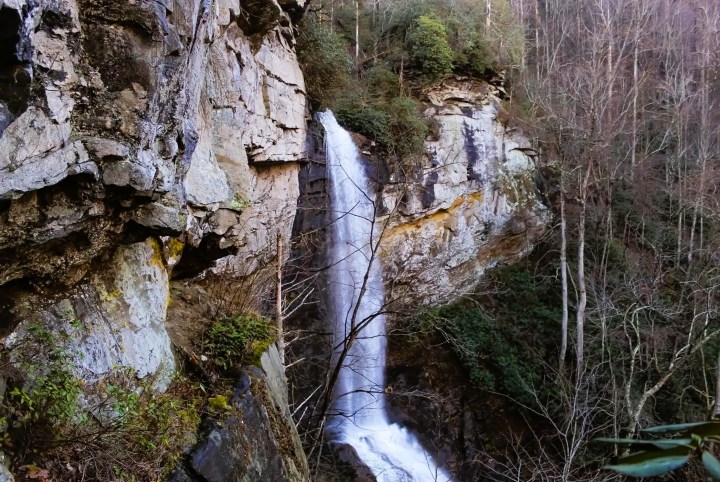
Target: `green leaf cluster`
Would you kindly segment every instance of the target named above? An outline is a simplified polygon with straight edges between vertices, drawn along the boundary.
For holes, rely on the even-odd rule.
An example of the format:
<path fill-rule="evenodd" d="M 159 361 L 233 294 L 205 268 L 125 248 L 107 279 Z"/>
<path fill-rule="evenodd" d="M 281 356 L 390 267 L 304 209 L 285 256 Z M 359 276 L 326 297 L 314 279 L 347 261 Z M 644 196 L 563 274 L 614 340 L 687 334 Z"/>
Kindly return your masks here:
<path fill-rule="evenodd" d="M 48 354 L 42 366 L 35 367 L 30 355 L 21 357 L 20 367 L 29 372 L 26 382 L 22 385 L 13 387 L 9 392 L 9 397 L 5 402 L 6 407 L 17 424 L 25 425 L 48 419 L 52 425 L 64 425 L 83 415 L 79 401 L 82 394 L 82 386 L 72 373 L 74 362 L 71 353 L 61 347 L 53 346 L 58 342 L 57 335 L 52 334 L 39 324 L 34 324 L 29 327 L 30 342 Z"/>
<path fill-rule="evenodd" d="M 166 455 L 164 469 L 170 468 L 179 458 L 183 450 L 194 442 L 197 429 L 200 423 L 200 408 L 203 398 L 190 382 L 180 379 L 173 388 L 181 387 L 182 397 L 177 396 L 172 390 L 164 394 L 156 394 L 147 388 L 141 391 L 114 389 L 113 407 L 120 416 L 116 421 L 126 434 L 123 441 L 131 450 L 135 445 L 145 451 L 152 450 Z"/>
<path fill-rule="evenodd" d="M 151 379 L 138 384 L 132 370 L 116 369 L 103 381 L 85 385 L 72 374 L 72 357 L 62 348 L 53 348 L 48 343 L 57 339 L 46 331 L 35 328 L 31 331 L 49 350 L 45 365 L 38 370 L 23 362 L 16 367 L 20 374 L 2 400 L 4 450 L 14 463 L 32 461 L 51 470 L 54 480 L 76 480 L 63 469 L 81 459 L 86 461 L 83 466 L 88 480 L 115 480 L 109 475 L 121 469 L 125 480 L 162 480 L 177 465 L 186 450 L 195 442 L 204 396 L 191 381 L 177 379 L 165 394 L 157 394 L 151 386 Z M 27 447 L 33 448 L 28 460 Z"/>
<path fill-rule="evenodd" d="M 552 385 L 543 383 L 545 376 L 545 363 L 548 353 L 555 353 L 555 330 L 560 318 L 557 288 L 552 278 L 530 271 L 527 265 L 500 267 L 488 275 L 488 279 L 483 288 L 492 294 L 430 310 L 408 321 L 404 331 L 414 335 L 417 343 L 434 333 L 441 333 L 450 344 L 465 368 L 472 381 L 482 388 L 501 392 L 525 404 L 533 404 L 535 399 L 531 392 L 536 389 L 542 395 L 551 395 Z"/>
<path fill-rule="evenodd" d="M 409 42 L 412 59 L 419 65 L 424 79 L 429 82 L 438 82 L 450 76 L 453 70 L 453 52 L 448 42 L 448 33 L 445 25 L 436 15 L 430 14 L 421 16 L 417 19 L 416 24 L 409 37 Z"/>
<path fill-rule="evenodd" d="M 214 364 L 224 370 L 243 364 L 259 364 L 260 356 L 276 339 L 276 331 L 274 325 L 267 319 L 254 313 L 245 313 L 239 315 L 223 318 L 214 323 L 208 332 L 205 347 Z"/>
<path fill-rule="evenodd" d="M 342 37 L 332 30 L 328 24 L 319 21 L 314 17 L 308 14 L 298 26 L 298 31 L 296 52 L 304 75 L 307 92 L 311 105 L 315 110 L 334 105 L 340 96 L 344 95 L 351 86 L 351 75 L 353 63 L 348 51 L 348 44 Z"/>
<path fill-rule="evenodd" d="M 454 350 L 467 370 L 471 380 L 487 390 L 500 391 L 518 400 L 529 402 L 529 388 L 538 385 L 543 375 L 536 364 L 537 360 L 518 350 L 519 345 L 499 324 L 487 311 L 478 306 L 456 304 L 436 310 L 433 315 L 450 336 L 450 341 Z"/>
<path fill-rule="evenodd" d="M 720 441 L 720 421 L 711 421 L 659 426 L 653 427 L 643 430 L 647 435 L 659 434 L 663 435 L 675 433 L 680 434 L 675 438 L 653 439 L 629 439 L 599 438 L 595 441 L 623 445 L 636 446 L 644 450 L 622 457 L 614 464 L 607 465 L 606 468 L 627 476 L 639 478 L 661 476 L 685 466 L 693 456 L 699 457 L 709 476 L 715 482 L 720 482 L 720 462 L 711 451 L 711 445 Z"/>
<path fill-rule="evenodd" d="M 423 151 L 423 144 L 429 130 L 427 122 L 421 113 L 417 101 L 404 97 L 396 97 L 386 100 L 376 96 L 372 101 L 357 97 L 339 105 L 335 113 L 339 121 L 346 129 L 360 134 L 377 143 L 379 148 L 386 153 L 402 161 L 409 160 Z"/>
<path fill-rule="evenodd" d="M 337 103 L 334 112 L 340 124 L 349 130 L 360 134 L 375 142 L 377 147 L 385 154 L 404 165 L 423 152 L 423 144 L 428 132 L 428 124 L 421 111 L 421 106 L 417 100 L 401 95 L 399 76 L 385 63 L 379 63 L 367 70 L 358 85 L 358 90 Z"/>

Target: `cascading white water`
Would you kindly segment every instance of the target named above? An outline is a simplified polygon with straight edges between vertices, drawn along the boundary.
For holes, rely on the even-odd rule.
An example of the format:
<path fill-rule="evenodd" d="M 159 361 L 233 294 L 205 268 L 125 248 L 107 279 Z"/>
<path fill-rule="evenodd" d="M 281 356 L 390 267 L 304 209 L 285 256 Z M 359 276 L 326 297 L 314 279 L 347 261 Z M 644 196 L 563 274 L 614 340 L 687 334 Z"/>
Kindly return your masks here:
<path fill-rule="evenodd" d="M 326 130 L 325 145 L 331 202 L 334 218 L 331 228 L 328 312 L 334 322 L 335 361 L 339 360 L 343 341 L 354 331 L 357 335 L 342 364 L 335 387 L 333 404 L 327 432 L 335 443 L 351 445 L 379 482 L 442 481 L 452 480 L 445 471 L 437 467 L 432 458 L 420 445 L 414 435 L 398 425 L 390 423 L 385 409 L 384 374 L 386 349 L 385 318 L 381 313 L 384 305 L 384 293 L 379 260 L 373 257 L 371 248 L 377 240 L 374 231 L 374 199 L 359 158 L 359 153 L 349 133 L 338 124 L 332 112 L 328 111 L 316 115 Z"/>

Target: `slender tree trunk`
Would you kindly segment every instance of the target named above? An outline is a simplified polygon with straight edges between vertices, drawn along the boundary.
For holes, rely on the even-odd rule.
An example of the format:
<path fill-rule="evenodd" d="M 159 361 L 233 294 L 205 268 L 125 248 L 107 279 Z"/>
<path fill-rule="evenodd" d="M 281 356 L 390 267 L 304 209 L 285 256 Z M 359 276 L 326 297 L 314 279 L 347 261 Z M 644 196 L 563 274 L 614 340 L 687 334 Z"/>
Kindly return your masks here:
<path fill-rule="evenodd" d="M 567 265 L 567 230 L 565 208 L 565 184 L 564 179 L 565 175 L 563 170 L 561 170 L 560 179 L 560 210 L 561 222 L 560 226 L 561 234 L 561 249 L 560 258 L 562 299 L 561 342 L 561 346 L 559 358 L 559 371 L 562 376 L 565 372 L 565 363 L 567 351 L 568 339 L 568 288 Z"/>
<path fill-rule="evenodd" d="M 360 12 L 359 7 L 359 0 L 355 0 L 355 56 L 356 72 L 359 77 L 360 63 L 359 55 L 360 53 L 360 47 L 359 24 L 359 16 Z"/>
<path fill-rule="evenodd" d="M 709 125 L 709 113 L 710 107 L 708 71 L 710 66 L 710 53 L 707 42 L 707 37 L 711 33 L 707 31 L 703 40 L 703 48 L 700 69 L 700 109 L 701 113 L 700 118 L 700 123 L 698 135 L 699 141 L 699 157 L 698 162 L 701 169 L 698 190 L 695 195 L 695 200 L 693 210 L 692 223 L 690 233 L 688 257 L 688 270 L 693 259 L 695 244 L 695 234 L 699 218 L 703 215 L 704 207 L 705 181 L 707 174 L 707 160 L 710 155 L 710 139 L 712 135 Z M 709 27 L 709 19 L 705 18 L 705 29 Z M 700 250 L 702 246 L 702 237 L 700 240 Z"/>
<path fill-rule="evenodd" d="M 277 234 L 277 246 L 276 289 L 276 301 L 275 312 L 277 331 L 277 345 L 281 360 L 284 366 L 285 360 L 285 346 L 282 307 L 282 269 L 283 251 L 282 236 L 279 231 Z"/>
<path fill-rule="evenodd" d="M 718 350 L 718 354 L 716 368 L 716 388 L 715 401 L 713 410 L 712 414 L 712 418 L 716 418 L 720 417 L 720 350 Z"/>
<path fill-rule="evenodd" d="M 589 165 L 582 184 L 581 199 L 581 211 L 578 223 L 578 258 L 577 271 L 579 296 L 576 317 L 577 340 L 576 341 L 577 373 L 578 380 L 581 378 L 584 366 L 584 331 L 585 311 L 587 303 L 587 294 L 585 278 L 585 227 L 587 207 L 588 187 L 591 169 Z"/>
<path fill-rule="evenodd" d="M 486 0 L 486 10 L 485 29 L 485 33 L 488 34 L 490 30 L 491 24 L 491 16 L 492 4 L 492 0 Z"/>
<path fill-rule="evenodd" d="M 540 25 L 539 4 L 540 0 L 535 0 L 534 5 L 535 33 L 534 31 L 535 41 L 535 52 L 536 76 L 536 80 L 540 80 L 540 72 L 541 58 L 540 49 L 541 51 L 539 34 L 540 30 Z"/>
<path fill-rule="evenodd" d="M 636 155 L 638 139 L 638 130 L 637 126 L 638 118 L 637 106 L 638 100 L 638 43 L 636 42 L 634 51 L 633 62 L 633 97 L 632 120 L 632 135 L 631 158 L 631 174 L 630 172 L 631 181 L 634 181 L 635 172 L 637 163 Z"/>
<path fill-rule="evenodd" d="M 677 231 L 676 256 L 676 267 L 679 267 L 682 259 L 682 250 L 684 219 L 684 178 L 683 174 L 684 140 L 683 119 L 680 118 L 677 131 L 676 166 L 676 171 L 678 179 L 677 186 L 677 205 L 678 215 L 676 233 Z"/>
<path fill-rule="evenodd" d="M 611 104 L 614 92 L 613 79 L 613 51 L 612 36 L 610 35 L 608 48 L 607 63 L 607 71 L 608 93 L 608 98 L 607 103 L 609 107 Z M 608 113 L 610 113 L 612 109 L 608 109 Z"/>

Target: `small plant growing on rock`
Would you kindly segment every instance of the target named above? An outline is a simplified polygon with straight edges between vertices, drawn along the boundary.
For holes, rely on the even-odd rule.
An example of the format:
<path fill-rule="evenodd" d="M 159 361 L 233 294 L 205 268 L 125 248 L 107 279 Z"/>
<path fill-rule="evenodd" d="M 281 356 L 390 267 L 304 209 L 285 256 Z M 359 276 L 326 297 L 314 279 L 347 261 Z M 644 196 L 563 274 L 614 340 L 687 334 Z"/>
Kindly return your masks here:
<path fill-rule="evenodd" d="M 184 379 L 175 380 L 166 393 L 159 394 L 152 390 L 152 380 L 138 381 L 132 369 L 116 369 L 103 380 L 91 383 L 78 379 L 73 373 L 77 355 L 63 347 L 65 333 L 48 331 L 42 324 L 36 323 L 28 327 L 28 336 L 12 349 L 4 352 L 3 375 L 8 382 L 8 389 L 0 399 L 0 425 L 6 454 L 15 468 L 24 471 L 23 475 L 29 479 L 63 481 L 79 480 L 80 473 L 87 480 L 124 480 L 162 480 L 176 466 L 183 455 L 194 443 L 202 409 L 208 397 L 199 390 L 197 383 Z M 41 356 L 42 363 L 31 362 Z"/>
<path fill-rule="evenodd" d="M 221 413 L 232 409 L 229 403 L 228 397 L 224 395 L 216 395 L 208 399 L 208 406 L 211 412 L 217 412 Z"/>
<path fill-rule="evenodd" d="M 276 339 L 276 331 L 271 322 L 261 316 L 254 313 L 246 313 L 230 317 L 225 317 L 216 322 L 209 331 L 205 349 L 215 364 L 223 370 L 227 370 L 235 366 L 243 364 L 259 364 L 260 356 Z"/>
<path fill-rule="evenodd" d="M 235 211 L 242 212 L 246 209 L 252 205 L 252 201 L 244 198 L 237 193 L 232 200 L 230 204 L 230 208 Z"/>
<path fill-rule="evenodd" d="M 26 343 L 29 352 L 8 361 L 7 366 L 15 368 L 17 372 L 10 372 L 11 385 L 18 383 L 11 388 L 4 403 L 4 408 L 16 427 L 32 425 L 49 420 L 53 426 L 62 426 L 83 417 L 79 402 L 82 391 L 81 383 L 71 374 L 74 364 L 73 355 L 61 346 L 55 346 L 56 338 L 64 334 L 52 334 L 39 323 L 34 323 L 28 329 L 28 338 Z M 46 352 L 44 365 L 38 367 L 33 366 L 32 360 L 42 352 Z M 17 376 L 25 372 L 26 376 Z"/>

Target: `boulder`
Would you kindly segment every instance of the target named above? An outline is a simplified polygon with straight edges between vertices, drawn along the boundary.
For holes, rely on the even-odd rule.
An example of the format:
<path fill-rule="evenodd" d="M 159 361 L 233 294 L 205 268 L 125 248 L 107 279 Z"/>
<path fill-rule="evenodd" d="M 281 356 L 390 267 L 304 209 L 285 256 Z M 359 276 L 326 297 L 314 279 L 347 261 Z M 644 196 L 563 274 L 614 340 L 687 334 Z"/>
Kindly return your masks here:
<path fill-rule="evenodd" d="M 274 345 L 261 358 L 262 369 L 255 367 L 245 368 L 236 384 L 224 414 L 217 413 L 203 421 L 204 435 L 191 451 L 189 464 L 192 470 L 177 470 L 170 479 L 175 482 L 193 481 L 220 482 L 252 482 L 262 480 L 273 481 L 304 482 L 310 480 L 308 464 L 287 403 L 287 387 L 284 372 L 277 349 Z"/>
<path fill-rule="evenodd" d="M 139 380 L 148 379 L 155 390 L 162 391 L 167 388 L 175 372 L 175 363 L 168 334 L 164 324 L 169 296 L 169 280 L 157 242 L 150 240 L 122 247 L 105 263 L 106 269 L 88 275 L 88 279 L 79 285 L 73 294 L 54 302 L 48 302 L 31 295 L 16 307 L 14 315 L 22 321 L 11 335 L 6 338 L 4 348 L 15 356 L 21 356 L 23 343 L 35 343 L 34 334 L 38 327 L 51 334 L 61 350 L 70 355 L 67 368 L 88 387 L 108 376 L 126 369 Z"/>

